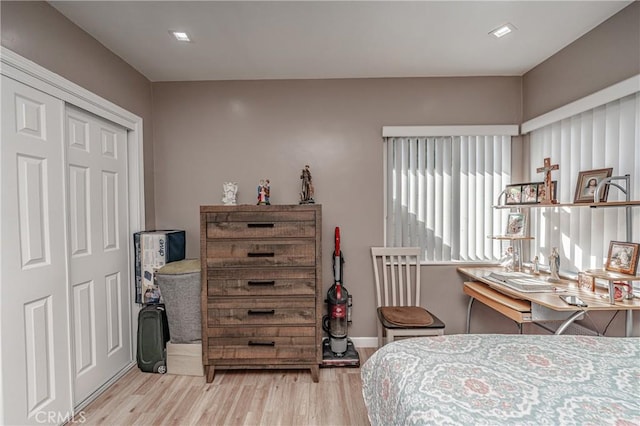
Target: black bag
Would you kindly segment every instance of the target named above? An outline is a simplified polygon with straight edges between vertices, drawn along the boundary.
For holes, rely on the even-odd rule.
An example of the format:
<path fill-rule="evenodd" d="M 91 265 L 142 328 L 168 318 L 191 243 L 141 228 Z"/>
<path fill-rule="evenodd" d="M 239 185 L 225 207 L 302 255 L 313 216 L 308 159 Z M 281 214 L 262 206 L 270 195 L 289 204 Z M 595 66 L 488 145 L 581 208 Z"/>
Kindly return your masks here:
<path fill-rule="evenodd" d="M 138 320 L 137 347 L 137 365 L 143 371 L 163 374 L 167 372 L 166 364 L 166 344 L 170 339 L 167 317 L 163 303 L 156 305 L 149 305 L 142 308 L 139 313 Z"/>

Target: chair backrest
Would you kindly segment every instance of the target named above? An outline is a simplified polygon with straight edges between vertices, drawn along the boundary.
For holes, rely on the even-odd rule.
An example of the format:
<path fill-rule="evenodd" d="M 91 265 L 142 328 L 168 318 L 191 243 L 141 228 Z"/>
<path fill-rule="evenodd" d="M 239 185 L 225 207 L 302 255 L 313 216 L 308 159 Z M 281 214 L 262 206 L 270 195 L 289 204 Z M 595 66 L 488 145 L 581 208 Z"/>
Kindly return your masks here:
<path fill-rule="evenodd" d="M 386 306 L 419 306 L 420 300 L 420 267 L 421 249 L 416 247 L 397 247 L 393 248 L 383 247 L 372 247 L 371 252 L 374 269 L 374 274 L 376 290 L 376 299 L 377 307 Z"/>

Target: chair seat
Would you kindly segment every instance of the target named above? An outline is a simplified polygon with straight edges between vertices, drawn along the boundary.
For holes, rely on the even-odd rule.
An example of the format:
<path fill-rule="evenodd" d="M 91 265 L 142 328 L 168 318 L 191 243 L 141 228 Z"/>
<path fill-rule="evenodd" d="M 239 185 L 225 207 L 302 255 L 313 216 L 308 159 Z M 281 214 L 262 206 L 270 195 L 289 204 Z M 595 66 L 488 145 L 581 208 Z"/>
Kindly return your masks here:
<path fill-rule="evenodd" d="M 397 307 L 381 307 L 377 308 L 378 317 L 384 327 L 391 329 L 422 329 L 426 328 L 433 329 L 444 328 L 445 324 L 434 315 L 422 307 L 409 306 Z"/>

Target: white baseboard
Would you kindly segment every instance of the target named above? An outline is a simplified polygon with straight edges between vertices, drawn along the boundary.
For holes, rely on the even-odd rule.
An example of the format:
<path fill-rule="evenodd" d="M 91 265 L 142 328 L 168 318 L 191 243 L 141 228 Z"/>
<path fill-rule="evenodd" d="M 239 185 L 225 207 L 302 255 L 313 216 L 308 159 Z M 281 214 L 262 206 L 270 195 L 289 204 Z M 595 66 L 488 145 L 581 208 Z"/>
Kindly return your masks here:
<path fill-rule="evenodd" d="M 378 338 L 376 337 L 349 337 L 352 341 L 355 347 L 358 348 L 377 348 L 378 344 Z"/>

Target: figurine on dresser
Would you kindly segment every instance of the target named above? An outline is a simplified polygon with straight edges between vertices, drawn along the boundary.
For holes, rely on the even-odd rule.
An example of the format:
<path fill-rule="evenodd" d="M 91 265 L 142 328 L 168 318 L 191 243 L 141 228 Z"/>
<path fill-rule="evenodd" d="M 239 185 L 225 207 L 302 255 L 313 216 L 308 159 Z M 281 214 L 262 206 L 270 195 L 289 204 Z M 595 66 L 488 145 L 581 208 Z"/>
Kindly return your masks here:
<path fill-rule="evenodd" d="M 257 190 L 257 198 L 258 200 L 257 205 L 270 205 L 270 179 L 261 179 L 258 185 Z"/>
<path fill-rule="evenodd" d="M 236 205 L 236 199 L 238 187 L 237 183 L 233 182 L 223 182 L 223 197 L 222 201 L 224 205 Z"/>
<path fill-rule="evenodd" d="M 300 204 L 314 204 L 315 202 L 313 198 L 314 192 L 314 188 L 312 182 L 312 178 L 310 170 L 309 165 L 305 165 L 305 167 L 302 171 L 300 178 L 302 181 L 302 189 L 300 195 Z"/>

